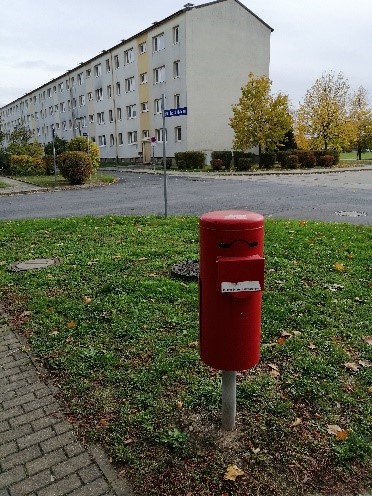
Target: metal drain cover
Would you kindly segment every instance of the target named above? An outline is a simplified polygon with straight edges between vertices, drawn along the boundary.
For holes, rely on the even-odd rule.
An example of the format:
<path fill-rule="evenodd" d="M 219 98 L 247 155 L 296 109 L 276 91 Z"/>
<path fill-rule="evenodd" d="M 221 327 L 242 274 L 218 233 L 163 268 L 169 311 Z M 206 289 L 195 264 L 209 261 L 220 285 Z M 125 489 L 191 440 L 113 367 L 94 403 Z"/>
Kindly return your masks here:
<path fill-rule="evenodd" d="M 364 212 L 352 211 L 338 211 L 337 210 L 336 215 L 340 216 L 349 217 L 359 217 L 366 216 L 368 215 Z"/>
<path fill-rule="evenodd" d="M 59 259 L 30 259 L 32 260 L 22 261 L 18 261 L 13 264 L 10 268 L 10 270 L 15 272 L 47 268 L 48 267 L 55 265 L 59 263 Z"/>

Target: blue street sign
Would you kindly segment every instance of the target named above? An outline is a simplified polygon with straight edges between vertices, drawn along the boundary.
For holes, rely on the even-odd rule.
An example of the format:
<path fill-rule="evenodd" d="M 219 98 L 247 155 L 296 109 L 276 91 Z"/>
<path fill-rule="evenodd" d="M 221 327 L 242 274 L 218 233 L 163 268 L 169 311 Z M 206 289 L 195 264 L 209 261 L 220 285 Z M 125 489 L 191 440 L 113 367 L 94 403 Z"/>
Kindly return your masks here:
<path fill-rule="evenodd" d="M 178 116 L 187 115 L 187 107 L 182 107 L 184 108 L 166 109 L 164 109 L 164 116 L 167 117 Z"/>

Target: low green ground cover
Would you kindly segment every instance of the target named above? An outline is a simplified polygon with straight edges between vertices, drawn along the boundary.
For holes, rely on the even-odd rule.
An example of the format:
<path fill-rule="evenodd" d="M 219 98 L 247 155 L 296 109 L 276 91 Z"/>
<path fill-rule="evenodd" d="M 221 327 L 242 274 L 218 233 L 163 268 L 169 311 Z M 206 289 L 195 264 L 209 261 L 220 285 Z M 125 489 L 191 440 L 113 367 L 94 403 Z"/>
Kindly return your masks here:
<path fill-rule="evenodd" d="M 47 188 L 58 187 L 69 187 L 71 186 L 67 180 L 60 175 L 58 173 L 57 176 L 52 175 L 40 176 L 26 176 L 14 177 L 14 178 L 30 184 L 34 184 L 34 185 Z M 112 176 L 105 174 L 98 173 L 93 175 L 86 185 L 96 185 L 112 183 L 118 180 Z"/>
<path fill-rule="evenodd" d="M 352 151 L 354 152 L 345 152 L 340 154 L 340 159 L 343 160 L 354 160 L 358 162 L 360 162 L 361 161 L 357 161 L 357 155 L 356 151 Z M 365 160 L 372 160 L 372 152 L 366 152 L 362 153 L 362 161 Z"/>
<path fill-rule="evenodd" d="M 110 217 L 2 222 L 0 226 L 0 278 L 1 299 L 11 317 L 10 321 L 29 341 L 32 353 L 44 362 L 57 386 L 67 414 L 84 441 L 102 442 L 120 473 L 129 479 L 137 495 L 296 496 L 304 494 L 358 494 L 371 485 L 371 282 L 367 271 L 370 263 L 371 227 L 298 221 L 268 220 L 265 227 L 266 285 L 263 307 L 262 360 L 254 370 L 238 374 L 237 401 L 237 429 L 229 433 L 220 429 L 221 373 L 201 364 L 198 353 L 198 283 L 172 279 L 168 274 L 173 263 L 198 258 L 198 220 L 194 217 Z M 44 270 L 13 273 L 7 269 L 14 261 L 55 256 L 61 264 Z M 244 474 L 238 475 L 230 469 L 233 481 L 225 478 L 229 465 L 236 465 Z"/>
<path fill-rule="evenodd" d="M 0 188 L 6 188 L 7 186 L 7 184 L 0 180 Z"/>

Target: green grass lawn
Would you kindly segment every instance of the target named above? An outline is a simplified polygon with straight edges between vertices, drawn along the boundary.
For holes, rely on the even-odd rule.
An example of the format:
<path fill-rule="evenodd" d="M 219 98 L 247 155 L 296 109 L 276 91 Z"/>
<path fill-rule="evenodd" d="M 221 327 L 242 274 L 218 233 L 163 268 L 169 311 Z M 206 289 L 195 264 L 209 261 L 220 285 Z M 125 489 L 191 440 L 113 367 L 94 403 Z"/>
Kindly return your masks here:
<path fill-rule="evenodd" d="M 361 162 L 357 160 L 357 155 L 355 151 L 351 152 L 345 152 L 340 154 L 340 159 L 343 160 L 354 160 L 357 162 Z M 364 152 L 366 153 L 362 153 L 362 161 L 367 160 L 372 160 L 372 152 Z"/>
<path fill-rule="evenodd" d="M 46 188 L 59 187 L 69 187 L 70 185 L 68 181 L 60 175 L 58 173 L 57 176 L 52 175 L 42 176 L 17 176 L 13 177 L 13 178 L 27 183 Z M 107 184 L 112 183 L 118 180 L 112 176 L 105 174 L 97 173 L 92 176 L 92 178 L 85 184 L 90 185 L 96 185 Z"/>
<path fill-rule="evenodd" d="M 1 297 L 14 325 L 29 341 L 32 354 L 43 361 L 57 387 L 66 412 L 84 441 L 102 443 L 119 472 L 129 479 L 137 495 L 264 496 L 333 495 L 358 494 L 371 485 L 371 359 L 371 290 L 370 267 L 371 227 L 299 221 L 267 220 L 265 225 L 266 287 L 263 299 L 262 358 L 257 368 L 238 374 L 237 397 L 237 429 L 232 432 L 223 432 L 220 426 L 221 374 L 200 363 L 198 352 L 198 283 L 172 279 L 168 274 L 173 263 L 198 258 L 198 219 L 194 217 L 87 217 L 69 219 L 2 222 L 0 226 L 0 281 Z M 7 269 L 14 261 L 56 256 L 61 264 L 44 270 L 13 273 Z M 233 481 L 224 479 L 228 465 L 235 465 L 244 473 Z"/>

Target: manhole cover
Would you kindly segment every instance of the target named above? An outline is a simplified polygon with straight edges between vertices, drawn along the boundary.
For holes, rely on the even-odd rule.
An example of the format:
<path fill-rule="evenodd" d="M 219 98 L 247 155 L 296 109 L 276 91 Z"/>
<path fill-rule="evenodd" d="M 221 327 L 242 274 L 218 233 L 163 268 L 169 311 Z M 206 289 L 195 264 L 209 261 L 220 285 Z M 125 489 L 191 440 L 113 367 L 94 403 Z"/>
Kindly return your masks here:
<path fill-rule="evenodd" d="M 177 263 L 173 265 L 170 272 L 172 276 L 178 278 L 186 280 L 198 280 L 199 276 L 199 261 L 188 260 L 186 261 Z"/>
<path fill-rule="evenodd" d="M 47 268 L 47 267 L 58 264 L 60 262 L 56 259 L 31 259 L 33 260 L 22 261 L 18 261 L 13 264 L 10 268 L 10 270 L 15 272 Z"/>
<path fill-rule="evenodd" d="M 338 211 L 337 210 L 336 215 L 340 216 L 351 217 L 357 217 L 366 216 L 368 215 L 364 212 L 352 211 Z"/>

